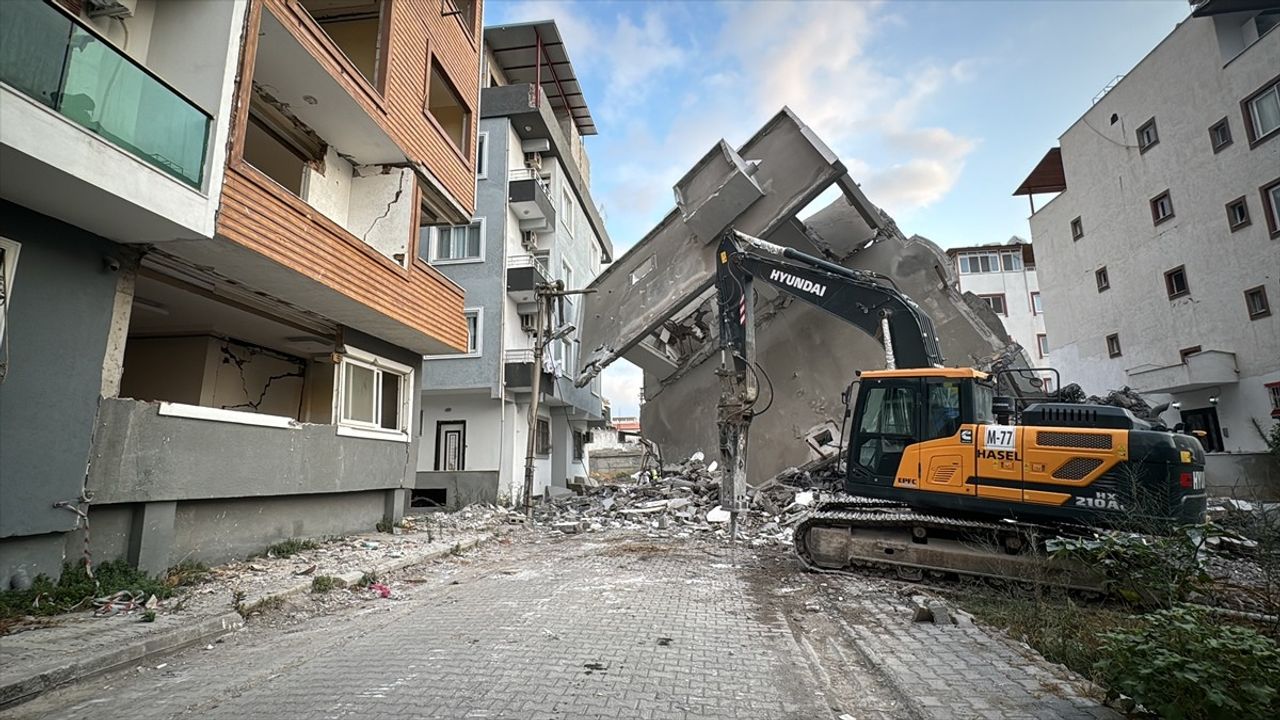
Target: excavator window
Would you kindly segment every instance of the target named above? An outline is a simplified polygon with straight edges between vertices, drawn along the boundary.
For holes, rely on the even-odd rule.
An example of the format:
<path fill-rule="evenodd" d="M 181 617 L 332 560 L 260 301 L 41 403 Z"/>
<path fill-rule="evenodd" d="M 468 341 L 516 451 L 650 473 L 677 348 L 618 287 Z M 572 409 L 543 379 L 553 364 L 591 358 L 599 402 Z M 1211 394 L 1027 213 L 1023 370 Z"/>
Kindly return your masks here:
<path fill-rule="evenodd" d="M 891 381 L 866 388 L 859 409 L 860 415 L 856 440 L 852 452 L 856 462 L 875 475 L 889 477 L 894 476 L 906 447 L 917 441 L 917 411 L 919 407 L 919 381 Z"/>
<path fill-rule="evenodd" d="M 927 382 L 928 404 L 926 431 L 921 441 L 954 436 L 958 431 L 962 422 L 961 413 L 961 380 L 931 380 Z"/>

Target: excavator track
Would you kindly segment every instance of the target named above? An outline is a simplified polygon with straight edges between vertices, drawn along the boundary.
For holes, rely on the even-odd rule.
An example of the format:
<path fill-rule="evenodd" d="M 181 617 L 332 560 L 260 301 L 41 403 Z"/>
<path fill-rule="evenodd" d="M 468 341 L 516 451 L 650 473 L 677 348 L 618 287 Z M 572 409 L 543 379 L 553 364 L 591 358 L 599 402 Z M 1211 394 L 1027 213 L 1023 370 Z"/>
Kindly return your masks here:
<path fill-rule="evenodd" d="M 1083 565 L 1060 558 L 1050 558 L 1043 548 L 1047 538 L 1077 534 L 1073 529 L 1006 521 L 990 521 L 930 514 L 914 510 L 902 502 L 845 495 L 826 495 L 797 526 L 793 539 L 798 557 L 812 570 L 825 572 L 882 571 L 911 582 L 965 576 L 1033 584 L 1037 583 L 1090 592 L 1105 593 L 1103 578 Z"/>

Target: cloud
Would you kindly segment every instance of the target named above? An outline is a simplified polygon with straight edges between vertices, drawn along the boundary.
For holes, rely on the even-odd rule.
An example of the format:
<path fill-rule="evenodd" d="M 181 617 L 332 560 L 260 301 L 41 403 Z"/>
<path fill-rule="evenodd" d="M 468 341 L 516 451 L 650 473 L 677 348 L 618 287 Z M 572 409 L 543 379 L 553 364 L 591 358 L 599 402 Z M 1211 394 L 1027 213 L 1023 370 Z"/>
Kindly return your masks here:
<path fill-rule="evenodd" d="M 619 360 L 605 369 L 602 375 L 602 395 L 610 401 L 613 416 L 618 417 L 639 416 L 639 399 L 643 383 L 643 373 L 640 368 L 625 360 Z"/>

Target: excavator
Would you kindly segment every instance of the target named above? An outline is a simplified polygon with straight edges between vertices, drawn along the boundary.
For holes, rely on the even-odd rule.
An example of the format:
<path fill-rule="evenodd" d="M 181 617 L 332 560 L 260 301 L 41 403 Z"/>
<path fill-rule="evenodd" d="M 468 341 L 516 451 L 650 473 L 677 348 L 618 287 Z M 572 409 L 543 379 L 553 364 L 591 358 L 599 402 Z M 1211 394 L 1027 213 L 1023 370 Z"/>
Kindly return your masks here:
<path fill-rule="evenodd" d="M 795 549 L 802 561 L 817 571 L 880 568 L 908 580 L 957 575 L 1046 582 L 1072 588 L 1099 590 L 1098 579 L 1076 564 L 1044 556 L 1045 545 L 1058 536 L 1083 536 L 1098 528 L 1122 528 L 1154 533 L 1203 520 L 1206 504 L 1204 449 L 1197 438 L 1138 418 L 1125 408 L 1044 400 L 1018 408 L 1011 397 L 998 394 L 1002 377 L 1027 370 L 946 367 L 930 317 L 886 276 L 849 268 L 730 229 L 722 233 L 717 248 L 715 285 L 719 307 L 720 356 L 719 442 L 727 486 L 745 485 L 748 432 L 758 404 L 763 370 L 754 360 L 754 283 L 760 281 L 856 326 L 883 344 L 887 369 L 859 371 L 844 397 L 848 435 L 842 439 L 841 461 L 831 466 L 844 492 L 823 497 L 795 529 Z M 726 497 L 724 506 L 736 515 L 741 503 Z"/>

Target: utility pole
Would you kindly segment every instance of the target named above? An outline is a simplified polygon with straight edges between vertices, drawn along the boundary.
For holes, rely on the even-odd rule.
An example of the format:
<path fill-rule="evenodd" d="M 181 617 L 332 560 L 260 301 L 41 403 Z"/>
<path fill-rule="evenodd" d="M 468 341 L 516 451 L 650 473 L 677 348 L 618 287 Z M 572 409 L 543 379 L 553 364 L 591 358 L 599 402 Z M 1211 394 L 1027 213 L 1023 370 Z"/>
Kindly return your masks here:
<path fill-rule="evenodd" d="M 574 331 L 576 326 L 564 323 L 563 310 L 563 298 L 570 295 L 590 293 L 595 290 L 566 290 L 563 281 L 558 280 L 548 283 L 538 283 L 535 287 L 536 305 L 535 334 L 531 388 L 532 395 L 529 406 L 524 486 L 525 517 L 532 518 L 533 507 L 534 467 L 536 448 L 536 433 L 540 403 L 542 366 L 542 361 L 546 345 L 561 339 Z M 546 332 L 554 302 L 559 302 L 560 318 L 560 327 L 547 336 Z"/>

